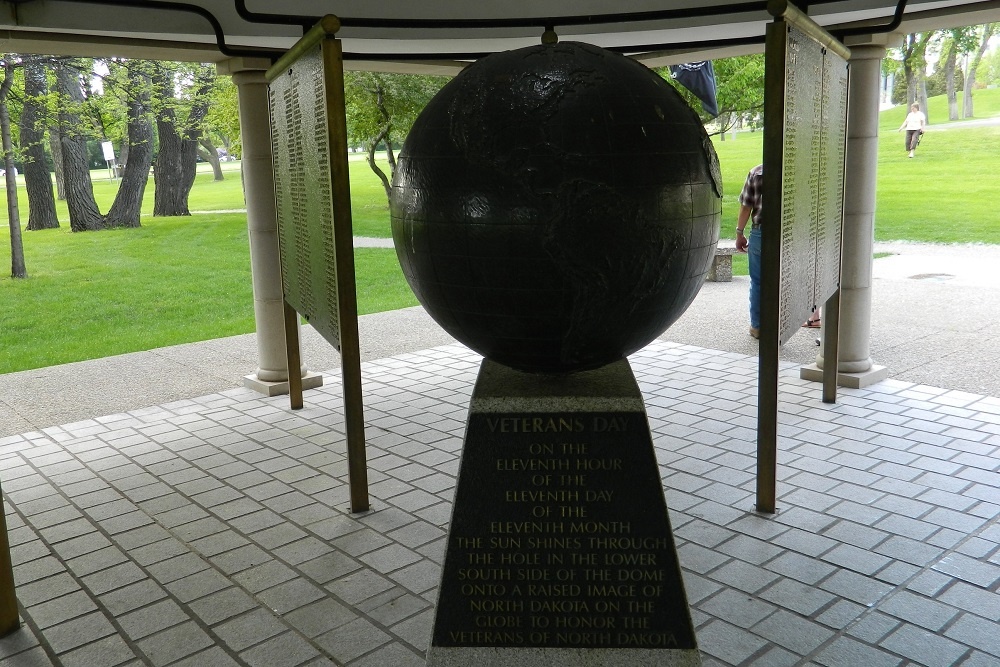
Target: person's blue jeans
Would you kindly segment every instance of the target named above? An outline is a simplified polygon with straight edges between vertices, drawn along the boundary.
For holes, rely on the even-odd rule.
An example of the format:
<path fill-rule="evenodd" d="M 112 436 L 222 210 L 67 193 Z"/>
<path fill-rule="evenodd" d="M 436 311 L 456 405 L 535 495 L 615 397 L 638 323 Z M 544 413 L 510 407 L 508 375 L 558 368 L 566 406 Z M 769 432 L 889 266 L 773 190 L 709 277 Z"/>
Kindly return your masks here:
<path fill-rule="evenodd" d="M 760 227 L 752 229 L 748 237 L 748 258 L 750 282 L 749 295 L 750 327 L 760 329 L 760 303 L 761 281 L 761 242 Z"/>

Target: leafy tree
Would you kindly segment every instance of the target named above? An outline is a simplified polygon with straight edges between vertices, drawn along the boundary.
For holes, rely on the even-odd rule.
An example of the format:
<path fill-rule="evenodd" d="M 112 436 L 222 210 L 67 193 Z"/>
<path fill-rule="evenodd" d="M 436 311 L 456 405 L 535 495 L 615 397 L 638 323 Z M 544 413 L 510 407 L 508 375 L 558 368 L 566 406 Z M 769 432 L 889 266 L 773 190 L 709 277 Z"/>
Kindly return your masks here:
<path fill-rule="evenodd" d="M 348 132 L 352 140 L 365 149 L 369 166 L 382 183 L 388 198 L 396 165 L 393 145 L 403 141 L 420 111 L 448 79 L 437 77 L 369 72 L 345 72 L 345 89 Z M 375 151 L 383 144 L 386 150 L 390 171 L 388 175 L 375 162 Z"/>
<path fill-rule="evenodd" d="M 976 73 L 977 77 L 977 82 L 987 86 L 992 85 L 1000 85 L 1000 49 L 994 49 L 985 52 L 979 62 Z M 997 24 L 989 24 L 994 27 Z M 970 73 L 972 68 L 970 65 Z"/>
<path fill-rule="evenodd" d="M 104 220 L 94 198 L 87 154 L 87 140 L 92 134 L 92 128 L 85 124 L 82 116 L 86 105 L 81 79 L 81 72 L 91 72 L 91 66 L 78 61 L 60 61 L 55 65 L 56 85 L 59 96 L 59 121 L 60 143 L 67 201 L 71 230 L 75 232 L 100 230 L 105 227 Z"/>
<path fill-rule="evenodd" d="M 972 48 L 973 54 L 969 62 L 964 85 L 963 116 L 967 118 L 973 117 L 973 97 L 972 92 L 976 84 L 977 71 L 988 47 L 989 42 L 995 31 L 997 25 L 992 23 L 975 28 L 978 44 Z"/>
<path fill-rule="evenodd" d="M 60 227 L 55 205 L 55 198 L 45 152 L 45 128 L 51 122 L 48 107 L 48 86 L 46 74 L 46 59 L 36 58 L 24 62 L 24 102 L 20 125 L 20 144 L 23 154 L 23 164 L 24 178 L 29 207 L 28 230 L 35 230 Z"/>
<path fill-rule="evenodd" d="M 209 95 L 215 78 L 214 69 L 209 65 L 188 66 L 176 63 L 158 63 L 152 78 L 157 101 L 156 116 L 159 151 L 154 162 L 154 176 L 156 184 L 154 200 L 154 216 L 190 215 L 188 197 L 196 175 L 197 153 L 204 120 L 208 112 L 210 101 Z"/>
<path fill-rule="evenodd" d="M 84 93 L 84 81 L 92 78 L 92 63 L 76 61 L 59 64 L 56 68 L 56 84 L 60 96 L 59 131 L 70 225 L 73 231 L 92 231 L 115 227 L 140 227 L 140 209 L 152 159 L 152 136 L 150 112 L 150 75 L 151 61 L 110 61 L 108 80 L 112 90 L 119 91 L 127 112 L 123 114 L 129 155 L 118 192 L 107 216 L 102 215 L 94 199 L 86 139 L 110 130 Z"/>
<path fill-rule="evenodd" d="M 737 127 L 759 127 L 762 121 L 764 90 L 764 54 L 756 54 L 720 59 L 712 61 L 716 82 L 716 92 L 719 114 L 716 120 L 717 128 L 713 134 L 720 134 L 723 141 L 727 132 Z M 658 68 L 657 73 L 673 85 L 697 112 L 705 123 L 712 119 L 703 111 L 701 103 L 693 94 L 673 79 L 668 68 Z"/>
<path fill-rule="evenodd" d="M 153 156 L 153 138 L 151 104 L 151 85 L 150 65 L 149 61 L 126 61 L 115 66 L 124 71 L 128 81 L 127 138 L 125 145 L 129 148 L 118 192 L 105 220 L 108 227 L 139 227 L 141 207 Z"/>
<path fill-rule="evenodd" d="M 16 64 L 20 58 L 13 54 L 5 54 L 2 59 L 3 80 L 0 84 L 0 135 L 2 135 L 2 143 L 5 171 L 6 190 L 11 249 L 11 277 L 18 279 L 27 278 L 27 273 L 22 242 L 18 205 L 16 175 L 14 168 L 14 155 L 11 134 L 11 122 L 8 101 L 14 81 Z"/>
<path fill-rule="evenodd" d="M 934 32 L 925 32 L 921 33 L 912 33 L 905 36 L 903 46 L 900 50 L 906 93 L 906 105 L 908 106 L 916 101 L 929 120 L 930 116 L 927 103 L 926 73 L 926 52 L 934 37 Z"/>
<path fill-rule="evenodd" d="M 209 110 L 205 120 L 205 125 L 209 133 L 213 136 L 217 135 L 221 144 L 231 156 L 238 157 L 242 155 L 239 114 L 238 89 L 229 76 L 217 76 L 214 81 L 213 88 L 210 94 L 210 101 Z"/>
<path fill-rule="evenodd" d="M 957 100 L 956 71 L 959 54 L 966 54 L 978 46 L 976 27 L 971 26 L 949 30 L 944 33 L 943 48 L 945 55 L 943 69 L 945 84 L 945 91 L 947 99 L 949 112 L 949 120 L 957 120 L 959 116 Z M 964 73 L 960 78 L 963 86 L 965 82 Z"/>

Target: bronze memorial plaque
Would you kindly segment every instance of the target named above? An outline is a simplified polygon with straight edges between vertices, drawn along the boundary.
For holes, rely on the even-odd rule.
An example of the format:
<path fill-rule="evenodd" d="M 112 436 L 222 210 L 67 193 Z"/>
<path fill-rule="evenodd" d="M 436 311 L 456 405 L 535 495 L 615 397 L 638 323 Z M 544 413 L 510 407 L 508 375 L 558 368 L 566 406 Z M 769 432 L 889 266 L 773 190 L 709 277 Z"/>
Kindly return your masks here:
<path fill-rule="evenodd" d="M 645 413 L 503 413 L 470 415 L 466 447 L 476 451 L 463 457 L 432 644 L 449 647 L 473 646 L 680 649 L 696 646 Z"/>
<path fill-rule="evenodd" d="M 787 34 L 784 103 L 784 139 L 782 159 L 781 236 L 781 265 L 779 315 L 779 339 L 783 344 L 797 331 L 813 305 L 821 306 L 839 287 L 844 177 L 843 171 L 846 135 L 846 116 L 848 68 L 845 60 L 791 25 Z"/>
<path fill-rule="evenodd" d="M 269 90 L 276 207 L 284 299 L 336 348 L 340 350 L 340 311 L 332 196 L 331 149 L 328 127 L 326 83 L 321 47 L 317 45 L 299 57 L 292 67 L 271 81 Z"/>

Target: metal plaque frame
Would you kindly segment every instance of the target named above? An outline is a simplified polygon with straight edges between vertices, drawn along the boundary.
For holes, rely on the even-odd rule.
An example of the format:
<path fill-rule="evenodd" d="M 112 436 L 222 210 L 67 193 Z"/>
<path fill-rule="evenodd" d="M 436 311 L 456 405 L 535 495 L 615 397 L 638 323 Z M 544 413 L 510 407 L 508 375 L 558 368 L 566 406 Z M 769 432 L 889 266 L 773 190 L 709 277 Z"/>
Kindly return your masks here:
<path fill-rule="evenodd" d="M 297 314 L 303 315 L 318 332 L 340 352 L 343 381 L 351 505 L 352 513 L 369 509 L 351 209 L 342 48 L 335 34 L 341 25 L 336 17 L 326 16 L 265 74 L 268 81 L 277 222 L 289 376 L 289 389 L 293 409 L 302 407 L 301 377 L 294 369 L 300 368 L 297 329 Z"/>
<path fill-rule="evenodd" d="M 770 0 L 767 10 L 776 18 L 767 28 L 765 53 L 764 202 L 764 222 L 762 226 L 761 311 L 758 399 L 758 431 L 757 512 L 776 512 L 778 385 L 779 347 L 796 332 L 815 306 L 823 305 L 825 347 L 823 401 L 833 402 L 836 386 L 844 185 L 850 50 L 785 0 Z"/>

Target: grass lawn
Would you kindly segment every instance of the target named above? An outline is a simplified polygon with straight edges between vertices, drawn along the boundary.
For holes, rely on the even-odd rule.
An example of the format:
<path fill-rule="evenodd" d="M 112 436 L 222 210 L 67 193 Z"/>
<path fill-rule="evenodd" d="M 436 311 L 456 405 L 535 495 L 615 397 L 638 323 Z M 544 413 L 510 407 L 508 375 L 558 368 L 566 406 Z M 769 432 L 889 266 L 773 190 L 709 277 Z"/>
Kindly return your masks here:
<path fill-rule="evenodd" d="M 254 329 L 245 214 L 231 211 L 245 208 L 237 163 L 224 163 L 225 181 L 214 182 L 209 166 L 202 164 L 188 203 L 196 215 L 180 218 L 152 218 L 153 182 L 147 190 L 141 229 L 72 234 L 64 201 L 57 204 L 62 228 L 23 233 L 29 280 L 15 281 L 9 278 L 9 239 L 5 197 L 0 213 L 0 373 L 15 371 L 248 332 Z M 912 161 L 902 149 L 902 135 L 895 132 L 904 117 L 901 107 L 881 114 L 876 239 L 936 242 L 1000 242 L 1000 218 L 993 209 L 1000 196 L 1000 180 L 995 177 L 1000 126 L 977 127 L 939 121 L 946 108 L 942 99 L 931 99 L 931 127 Z M 402 276 L 392 249 L 361 249 L 356 251 L 359 310 L 363 315 L 417 304 Z M 733 238 L 740 190 L 747 171 L 760 161 L 762 133 L 747 133 L 716 143 L 723 171 L 724 187 L 722 237 Z M 357 236 L 390 237 L 387 204 L 382 186 L 360 155 L 351 155 L 352 202 L 355 230 Z M 109 209 L 117 186 L 103 169 L 92 172 L 95 196 L 102 211 Z M 977 117 L 1000 116 L 1000 90 L 976 91 Z M 736 255 L 733 262 L 734 273 L 746 275 L 746 256 Z M 18 191 L 22 225 L 27 221 L 27 202 L 23 187 Z"/>

